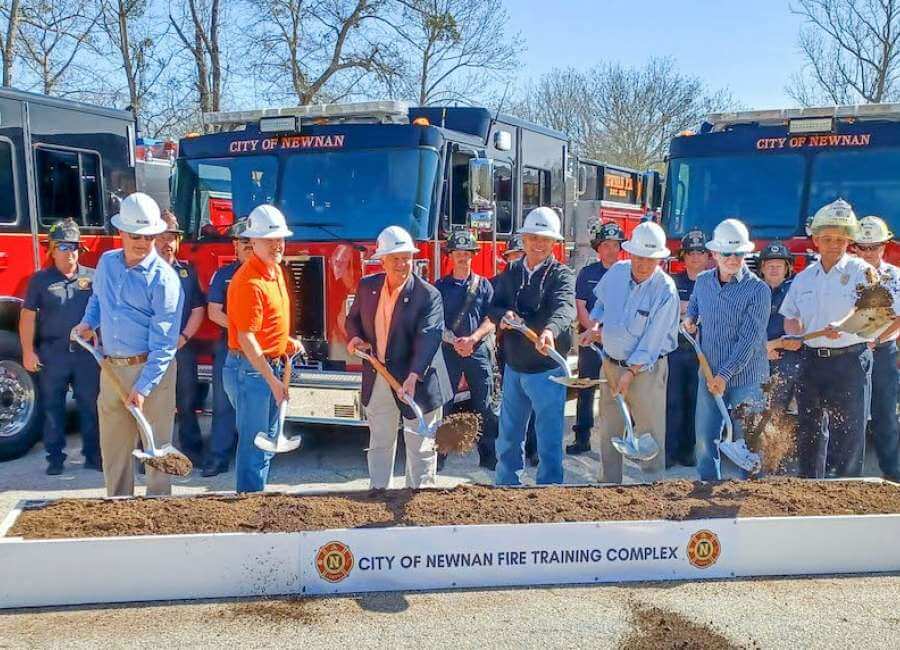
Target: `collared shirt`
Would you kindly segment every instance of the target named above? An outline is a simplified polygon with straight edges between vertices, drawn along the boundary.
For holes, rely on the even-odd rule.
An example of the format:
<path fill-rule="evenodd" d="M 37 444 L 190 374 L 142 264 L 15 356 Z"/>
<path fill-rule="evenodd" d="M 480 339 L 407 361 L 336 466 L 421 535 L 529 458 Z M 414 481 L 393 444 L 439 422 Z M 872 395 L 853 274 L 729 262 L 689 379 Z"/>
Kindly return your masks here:
<path fill-rule="evenodd" d="M 227 291 L 234 275 L 241 265 L 241 261 L 236 261 L 218 269 L 214 274 L 210 282 L 207 298 L 209 303 L 216 303 L 222 305 L 223 312 L 227 313 Z M 227 328 L 220 328 L 221 336 L 227 336 Z"/>
<path fill-rule="evenodd" d="M 290 298 L 284 277 L 283 269 L 279 266 L 270 268 L 254 254 L 236 272 L 228 289 L 227 298 L 231 306 L 228 319 L 228 347 L 232 350 L 241 350 L 237 332 L 246 332 L 253 333 L 264 355 L 268 358 L 281 357 L 286 353 L 290 331 Z"/>
<path fill-rule="evenodd" d="M 411 276 L 402 284 L 393 290 L 389 290 L 387 276 L 385 277 L 376 311 L 375 318 L 376 348 L 378 359 L 384 363 L 392 318 L 396 304 L 401 292 L 412 280 Z"/>
<path fill-rule="evenodd" d="M 800 320 L 806 333 L 824 328 L 830 324 L 841 320 L 854 309 L 857 296 L 857 286 L 869 284 L 866 270 L 873 271 L 872 267 L 863 260 L 845 253 L 826 274 L 819 260 L 803 270 L 795 277 L 781 306 L 780 313 L 787 318 Z M 864 342 L 864 339 L 855 334 L 841 333 L 837 339 L 830 339 L 823 336 L 804 342 L 811 347 L 841 348 Z"/>
<path fill-rule="evenodd" d="M 657 267 L 648 279 L 640 283 L 634 281 L 631 268 L 631 261 L 620 261 L 607 271 L 595 288 L 596 302 L 590 314 L 592 319 L 602 324 L 603 348 L 612 358 L 633 365 L 652 365 L 661 357 L 673 351 L 677 345 L 677 332 L 679 320 L 679 304 L 677 291 L 671 277 L 661 269 Z"/>
<path fill-rule="evenodd" d="M 22 308 L 37 312 L 36 320 L 35 343 L 36 347 L 51 341 L 58 340 L 68 342 L 71 329 L 80 322 L 92 293 L 94 269 L 78 265 L 74 276 L 68 279 L 55 265 L 35 273 L 29 280 L 24 302 Z"/>
<path fill-rule="evenodd" d="M 576 300 L 582 300 L 586 303 L 585 307 L 589 314 L 597 300 L 593 290 L 608 270 L 599 260 L 582 268 L 577 275 L 575 293 Z"/>
<path fill-rule="evenodd" d="M 741 269 L 725 285 L 720 281 L 718 269 L 711 269 L 698 275 L 688 306 L 687 317 L 700 325 L 700 345 L 715 375 L 723 377 L 730 387 L 762 384 L 768 378 L 769 366 L 766 349 L 766 328 L 771 309 L 771 292 L 766 284 L 742 265 Z"/>
<path fill-rule="evenodd" d="M 134 389 L 146 397 L 158 385 L 174 357 L 180 332 L 180 320 L 184 297 L 179 278 L 175 271 L 153 250 L 139 263 L 130 267 L 126 265 L 123 249 L 115 249 L 102 255 L 94 276 L 94 290 L 81 321 L 93 329 L 100 327 L 105 354 L 116 357 L 123 357 L 148 354 L 147 361 L 134 385 Z"/>
<path fill-rule="evenodd" d="M 881 276 L 881 283 L 892 293 L 894 302 L 893 308 L 896 315 L 900 315 L 900 268 L 882 260 L 879 266 L 878 270 Z M 884 342 L 896 340 L 900 332 L 894 332 L 891 336 L 884 339 Z"/>
<path fill-rule="evenodd" d="M 544 267 L 554 257 L 551 255 L 546 258 L 543 261 L 533 268 L 528 267 L 527 257 L 523 257 L 521 260 L 523 268 L 527 276 L 527 281 L 531 282 L 530 281 L 535 272 Z"/>
<path fill-rule="evenodd" d="M 770 314 L 767 327 L 767 340 L 771 341 L 779 338 L 785 335 L 784 324 L 784 316 L 780 313 L 780 309 L 793 280 L 786 280 L 774 290 L 770 286 L 771 296 L 771 305 Z"/>
<path fill-rule="evenodd" d="M 183 330 L 193 310 L 197 308 L 205 307 L 206 303 L 206 299 L 200 286 L 198 276 L 194 266 L 186 262 L 176 259 L 172 264 L 173 269 L 175 270 L 179 277 L 185 296 L 182 313 L 181 330 Z"/>
<path fill-rule="evenodd" d="M 439 279 L 434 285 L 441 294 L 444 307 L 444 316 L 445 328 L 452 331 L 457 337 L 470 336 L 483 322 L 487 315 L 487 308 L 493 299 L 494 291 L 493 287 L 487 279 L 482 277 L 477 277 L 477 284 L 474 295 L 465 313 L 460 319 L 460 313 L 468 298 L 470 277 L 460 280 L 450 274 Z M 459 324 L 454 328 L 453 326 L 458 320 Z"/>

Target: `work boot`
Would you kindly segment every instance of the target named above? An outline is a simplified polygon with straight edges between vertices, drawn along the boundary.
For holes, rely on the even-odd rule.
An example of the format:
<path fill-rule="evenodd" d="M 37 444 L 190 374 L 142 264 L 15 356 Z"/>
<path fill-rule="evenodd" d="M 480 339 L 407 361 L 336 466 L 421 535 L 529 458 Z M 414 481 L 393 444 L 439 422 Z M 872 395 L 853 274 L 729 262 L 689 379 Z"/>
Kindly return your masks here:
<path fill-rule="evenodd" d="M 582 442 L 577 440 L 571 444 L 566 446 L 566 453 L 570 455 L 581 455 L 591 451 L 590 442 Z"/>
<path fill-rule="evenodd" d="M 209 462 L 203 469 L 201 473 L 202 477 L 213 477 L 219 474 L 228 472 L 229 466 L 228 462 L 221 463 L 219 462 Z"/>
<path fill-rule="evenodd" d="M 63 461 L 49 461 L 46 471 L 46 475 L 53 476 L 61 475 L 64 471 L 64 465 Z"/>

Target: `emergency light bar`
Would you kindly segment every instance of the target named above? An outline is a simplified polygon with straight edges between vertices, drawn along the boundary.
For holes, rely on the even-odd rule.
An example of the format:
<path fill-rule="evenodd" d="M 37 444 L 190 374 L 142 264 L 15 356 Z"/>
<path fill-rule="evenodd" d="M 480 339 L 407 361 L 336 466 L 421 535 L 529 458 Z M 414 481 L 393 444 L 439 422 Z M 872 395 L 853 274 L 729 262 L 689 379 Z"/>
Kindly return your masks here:
<path fill-rule="evenodd" d="M 299 120 L 295 115 L 289 117 L 264 117 L 259 120 L 259 130 L 263 133 L 270 133 L 293 132 L 301 130 Z"/>
<path fill-rule="evenodd" d="M 768 110 L 727 112 L 710 114 L 706 120 L 712 127 L 713 132 L 720 131 L 729 126 L 742 123 L 757 123 L 763 125 L 791 124 L 795 122 L 809 121 L 813 118 L 827 119 L 888 120 L 900 120 L 900 104 L 876 104 Z M 820 131 L 804 131 L 799 130 L 791 132 L 799 133 Z M 820 128 L 811 124 L 807 128 Z"/>
<path fill-rule="evenodd" d="M 298 130 L 302 122 L 347 123 L 387 123 L 404 124 L 408 123 L 409 106 L 406 102 L 387 100 L 382 101 L 362 102 L 339 104 L 321 104 L 240 111 L 203 113 L 204 124 L 219 126 L 224 130 L 236 130 L 252 123 L 259 123 L 260 131 L 267 127 L 272 131 L 285 130 Z M 297 120 L 292 129 L 281 129 L 288 123 L 277 121 L 285 118 Z"/>
<path fill-rule="evenodd" d="M 792 119 L 789 122 L 789 134 L 829 133 L 833 128 L 834 120 L 830 117 L 814 118 Z"/>

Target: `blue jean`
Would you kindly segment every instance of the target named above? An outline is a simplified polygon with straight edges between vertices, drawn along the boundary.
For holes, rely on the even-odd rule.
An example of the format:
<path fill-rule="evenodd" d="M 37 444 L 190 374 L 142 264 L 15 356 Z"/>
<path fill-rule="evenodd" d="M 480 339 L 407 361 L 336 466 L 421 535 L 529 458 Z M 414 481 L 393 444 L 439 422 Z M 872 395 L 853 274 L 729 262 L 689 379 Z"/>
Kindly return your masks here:
<path fill-rule="evenodd" d="M 189 344 L 176 351 L 177 368 L 176 387 L 176 407 L 178 414 L 178 430 L 177 437 L 179 449 L 190 456 L 200 459 L 203 451 L 203 444 L 197 414 L 195 410 L 198 381 L 198 374 L 196 354 Z"/>
<path fill-rule="evenodd" d="M 209 448 L 207 463 L 227 466 L 234 452 L 237 440 L 236 415 L 225 389 L 223 379 L 223 372 L 228 353 L 227 344 L 224 340 L 220 340 L 215 343 L 212 374 L 213 407 Z"/>
<path fill-rule="evenodd" d="M 223 367 L 223 383 L 228 397 L 235 409 L 238 434 L 238 439 L 235 469 L 237 492 L 255 492 L 264 491 L 273 453 L 261 450 L 255 446 L 254 440 L 258 432 L 263 431 L 274 437 L 278 416 L 278 409 L 270 388 L 260 373 L 241 355 L 229 353 Z"/>
<path fill-rule="evenodd" d="M 590 445 L 591 432 L 594 425 L 594 407 L 596 388 L 586 388 L 578 391 L 576 411 L 576 418 L 573 428 L 575 435 L 575 442 L 586 446 Z M 601 370 L 601 359 L 599 354 L 590 347 L 583 346 L 578 349 L 578 376 L 584 378 L 599 379 Z"/>
<path fill-rule="evenodd" d="M 896 410 L 898 397 L 898 372 L 896 364 L 897 347 L 894 341 L 875 348 L 872 370 L 871 419 L 869 426 L 881 472 L 887 478 L 894 481 L 900 481 L 900 456 L 898 456 L 898 426 Z"/>
<path fill-rule="evenodd" d="M 557 484 L 563 482 L 563 431 L 565 424 L 564 410 L 566 394 L 566 387 L 548 379 L 552 376 L 563 376 L 563 371 L 559 368 L 538 373 L 520 373 L 508 366 L 504 370 L 503 387 L 503 400 L 501 409 L 498 438 L 496 444 L 497 465 L 495 481 L 497 485 L 519 485 L 524 472 L 526 428 L 533 409 L 539 461 L 536 480 L 538 484 Z"/>
<path fill-rule="evenodd" d="M 721 459 L 717 443 L 723 431 L 724 421 L 712 395 L 707 388 L 706 379 L 700 375 L 695 418 L 697 468 L 700 479 L 706 481 L 721 480 Z M 730 411 L 740 404 L 749 403 L 760 409 L 764 407 L 764 397 L 760 385 L 750 384 L 745 386 L 727 387 L 723 396 L 726 405 Z M 733 419 L 733 440 L 743 439 L 743 432 L 739 422 Z"/>

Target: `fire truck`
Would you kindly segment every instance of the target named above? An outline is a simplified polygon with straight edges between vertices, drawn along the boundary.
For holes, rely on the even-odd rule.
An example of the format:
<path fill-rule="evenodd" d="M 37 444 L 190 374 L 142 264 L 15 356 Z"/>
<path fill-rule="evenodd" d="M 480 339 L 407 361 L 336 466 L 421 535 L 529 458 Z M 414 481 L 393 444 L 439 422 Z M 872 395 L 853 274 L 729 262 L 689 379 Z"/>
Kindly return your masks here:
<path fill-rule="evenodd" d="M 858 216 L 877 215 L 885 219 L 895 233 L 900 225 L 900 103 L 711 114 L 697 132 L 682 132 L 670 144 L 662 223 L 676 251 L 681 237 L 692 228 L 701 228 L 709 237 L 720 220 L 734 216 L 747 224 L 759 250 L 769 240 L 782 239 L 795 254 L 797 269 L 804 267 L 813 256 L 812 244 L 806 231 L 806 224 L 818 208 L 841 197 L 851 203 Z M 890 246 L 887 255 L 896 262 L 897 246 Z M 754 269 L 757 262 L 754 256 L 748 256 L 748 264 Z"/>
<path fill-rule="evenodd" d="M 293 376 L 288 418 L 309 424 L 363 425 L 366 417 L 360 398 L 360 364 L 347 356 L 345 321 L 360 277 L 380 270 L 378 261 L 372 260 L 377 234 L 388 225 L 401 225 L 413 235 L 421 252 L 415 258 L 416 272 L 432 281 L 451 268 L 441 248 L 451 230 L 464 227 L 476 232 L 481 245 L 473 263 L 477 273 L 491 277 L 503 268 L 502 251 L 528 211 L 541 205 L 559 209 L 567 242 L 573 242 L 576 228 L 573 207 L 582 193 L 585 214 L 600 215 L 607 197 L 596 188 L 605 178 L 598 163 L 587 161 L 580 168 L 570 153 L 567 135 L 477 107 L 411 107 L 401 102 L 387 101 L 206 114 L 206 126 L 220 132 L 180 140 L 171 203 L 186 234 L 180 253 L 196 265 L 203 283 L 208 283 L 215 270 L 234 259 L 227 228 L 262 203 L 273 203 L 283 211 L 294 234 L 287 244 L 284 263 L 295 297 L 292 332 L 303 340 L 309 357 Z M 619 185 L 621 208 L 640 195 L 643 181 L 630 176 Z M 210 347 L 214 329 L 201 330 L 199 345 Z M 556 255 L 564 260 L 570 251 L 560 244 Z M 631 211 L 635 223 L 643 213 L 639 204 Z M 209 377 L 209 366 L 201 366 L 201 376 Z"/>
<path fill-rule="evenodd" d="M 85 236 L 82 260 L 86 265 L 95 265 L 100 253 L 114 245 L 108 217 L 117 211 L 118 198 L 135 191 L 134 151 L 135 123 L 131 113 L 2 88 L 0 92 L 0 461 L 26 453 L 40 436 L 40 406 L 34 378 L 23 369 L 17 330 L 19 314 L 29 276 L 45 264 L 47 231 L 59 218 L 72 217 L 78 222 Z"/>

